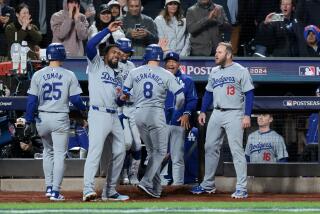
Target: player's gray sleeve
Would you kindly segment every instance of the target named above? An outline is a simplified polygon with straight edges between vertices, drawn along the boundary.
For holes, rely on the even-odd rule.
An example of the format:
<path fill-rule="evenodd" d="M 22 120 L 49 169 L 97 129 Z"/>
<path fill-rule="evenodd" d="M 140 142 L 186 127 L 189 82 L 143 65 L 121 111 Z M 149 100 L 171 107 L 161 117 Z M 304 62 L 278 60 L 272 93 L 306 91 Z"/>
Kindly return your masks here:
<path fill-rule="evenodd" d="M 287 158 L 288 156 L 287 149 L 286 151 L 286 146 L 284 140 L 282 136 L 279 136 L 278 142 L 276 142 L 276 156 L 277 160 L 279 160 L 283 158 Z"/>
<path fill-rule="evenodd" d="M 102 66 L 104 66 L 104 63 L 99 55 L 100 54 L 96 54 L 96 55 L 91 61 L 88 57 L 87 60 L 88 64 L 87 71 L 85 72 L 89 73 L 87 72 L 92 72 L 99 71 L 99 68 Z"/>
<path fill-rule="evenodd" d="M 253 82 L 250 74 L 248 70 L 245 68 L 242 73 L 243 73 L 242 84 L 242 92 L 246 92 L 251 90 L 254 89 Z"/>
<path fill-rule="evenodd" d="M 209 92 L 213 92 L 213 89 L 212 84 L 213 86 L 212 81 L 212 75 L 215 71 L 217 68 L 215 67 L 213 68 L 212 68 L 211 72 L 208 77 L 208 82 L 205 89 Z"/>
<path fill-rule="evenodd" d="M 184 93 L 182 92 L 180 93 L 179 93 L 175 96 L 176 98 L 175 109 L 179 109 L 183 107 L 184 106 L 185 98 Z"/>
<path fill-rule="evenodd" d="M 75 73 L 71 73 L 71 79 L 69 91 L 69 96 L 72 96 L 77 95 L 82 93 L 82 90 L 78 81 L 75 75 L 73 74 Z"/>
<path fill-rule="evenodd" d="M 38 73 L 35 73 L 32 78 L 31 80 L 30 87 L 27 92 L 27 93 L 31 95 L 38 96 L 40 91 L 39 89 L 38 91 L 38 87 L 37 78 L 38 80 L 37 76 L 39 75 L 35 75 Z"/>
<path fill-rule="evenodd" d="M 124 83 L 124 87 L 130 89 L 131 89 L 133 84 L 132 77 L 132 72 L 129 72 L 129 73 Z"/>

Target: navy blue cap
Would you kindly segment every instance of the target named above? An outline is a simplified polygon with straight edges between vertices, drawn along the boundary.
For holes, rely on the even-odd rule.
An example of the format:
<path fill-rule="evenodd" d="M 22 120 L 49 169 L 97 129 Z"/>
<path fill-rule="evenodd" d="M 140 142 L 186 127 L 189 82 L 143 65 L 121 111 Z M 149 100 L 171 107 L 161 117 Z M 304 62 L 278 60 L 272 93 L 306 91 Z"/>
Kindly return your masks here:
<path fill-rule="evenodd" d="M 164 59 L 166 61 L 172 59 L 170 60 L 174 60 L 178 62 L 180 61 L 179 53 L 178 55 L 176 52 L 175 52 L 171 51 L 167 53 Z"/>

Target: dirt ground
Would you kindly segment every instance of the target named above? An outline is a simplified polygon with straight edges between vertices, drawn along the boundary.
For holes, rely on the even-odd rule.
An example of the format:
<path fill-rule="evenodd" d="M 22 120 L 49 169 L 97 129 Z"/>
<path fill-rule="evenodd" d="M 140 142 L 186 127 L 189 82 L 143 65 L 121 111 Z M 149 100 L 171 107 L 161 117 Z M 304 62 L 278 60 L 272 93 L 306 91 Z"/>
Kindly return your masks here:
<path fill-rule="evenodd" d="M 169 186 L 164 188 L 162 196 L 160 199 L 155 199 L 150 197 L 133 186 L 120 186 L 117 191 L 122 194 L 126 194 L 130 196 L 130 201 L 195 201 L 213 201 L 211 202 L 220 201 L 239 201 L 239 199 L 232 199 L 230 196 L 231 193 L 218 192 L 214 194 L 192 195 L 189 191 L 191 186 Z M 283 194 L 261 193 L 249 194 L 249 198 L 240 201 L 291 201 L 320 201 L 320 194 Z M 48 198 L 45 198 L 43 192 L 0 192 L 0 202 L 49 202 Z M 82 192 L 62 192 L 68 202 L 80 202 L 82 199 Z"/>

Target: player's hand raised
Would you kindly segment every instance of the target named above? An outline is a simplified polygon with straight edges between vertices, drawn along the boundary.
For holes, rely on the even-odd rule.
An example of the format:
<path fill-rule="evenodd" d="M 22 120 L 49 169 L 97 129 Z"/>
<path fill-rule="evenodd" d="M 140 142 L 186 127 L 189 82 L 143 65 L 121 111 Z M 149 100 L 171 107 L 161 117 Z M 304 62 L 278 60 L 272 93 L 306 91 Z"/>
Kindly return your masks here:
<path fill-rule="evenodd" d="M 113 21 L 115 22 L 111 22 L 108 27 L 109 31 L 112 32 L 116 32 L 114 31 L 119 30 L 123 23 L 121 22 L 123 21 Z"/>
<path fill-rule="evenodd" d="M 198 117 L 198 121 L 201 126 L 203 126 L 205 124 L 206 120 L 206 114 L 203 112 L 202 111 Z"/>

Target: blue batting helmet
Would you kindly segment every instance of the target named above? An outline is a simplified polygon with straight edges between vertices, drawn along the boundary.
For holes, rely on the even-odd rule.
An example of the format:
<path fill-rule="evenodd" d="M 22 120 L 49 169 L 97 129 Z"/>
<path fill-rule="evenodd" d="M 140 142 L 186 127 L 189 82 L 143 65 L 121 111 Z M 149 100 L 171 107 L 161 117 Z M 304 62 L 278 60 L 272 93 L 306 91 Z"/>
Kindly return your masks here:
<path fill-rule="evenodd" d="M 116 46 L 122 51 L 126 53 L 133 53 L 134 51 L 134 49 L 132 47 L 132 43 L 130 39 L 125 38 L 121 38 L 116 41 Z"/>
<path fill-rule="evenodd" d="M 47 60 L 52 61 L 62 61 L 66 59 L 66 52 L 63 44 L 59 43 L 52 43 L 47 47 L 46 52 L 46 54 Z"/>
<path fill-rule="evenodd" d="M 163 52 L 162 48 L 159 45 L 155 44 L 151 44 L 146 47 L 145 52 L 143 58 L 144 61 L 147 62 L 151 60 L 158 61 L 162 61 L 163 59 Z"/>

